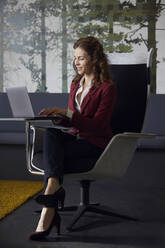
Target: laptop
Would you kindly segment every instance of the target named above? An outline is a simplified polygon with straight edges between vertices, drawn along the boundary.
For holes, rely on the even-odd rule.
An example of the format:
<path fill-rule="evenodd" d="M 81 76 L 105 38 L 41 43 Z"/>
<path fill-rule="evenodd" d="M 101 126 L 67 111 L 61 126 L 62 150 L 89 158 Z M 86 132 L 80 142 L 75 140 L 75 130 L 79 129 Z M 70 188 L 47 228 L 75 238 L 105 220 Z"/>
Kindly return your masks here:
<path fill-rule="evenodd" d="M 68 118 L 60 115 L 54 116 L 35 116 L 30 99 L 26 86 L 23 86 L 19 87 L 14 87 L 6 88 L 6 91 L 9 101 L 12 112 L 14 118 L 21 118 L 39 120 L 52 120 L 63 119 Z"/>

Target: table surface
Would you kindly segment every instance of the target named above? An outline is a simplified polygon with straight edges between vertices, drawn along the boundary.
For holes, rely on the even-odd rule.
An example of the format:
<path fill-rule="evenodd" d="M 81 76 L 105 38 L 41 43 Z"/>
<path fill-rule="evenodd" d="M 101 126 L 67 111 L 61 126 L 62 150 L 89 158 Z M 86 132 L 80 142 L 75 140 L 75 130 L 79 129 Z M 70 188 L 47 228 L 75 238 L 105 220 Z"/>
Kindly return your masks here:
<path fill-rule="evenodd" d="M 34 118 L 28 118 L 30 117 L 25 118 L 19 117 L 21 118 L 17 117 L 17 118 L 12 117 L 6 118 L 8 117 L 2 117 L 1 119 L 0 117 L 0 121 L 50 121 L 53 119 L 51 118 L 44 118 L 46 117 L 36 119 Z"/>
<path fill-rule="evenodd" d="M 27 119 L 23 118 L 14 118 L 10 117 L 8 118 L 6 117 L 2 118 L 4 117 L 0 118 L 0 121 L 24 121 Z"/>

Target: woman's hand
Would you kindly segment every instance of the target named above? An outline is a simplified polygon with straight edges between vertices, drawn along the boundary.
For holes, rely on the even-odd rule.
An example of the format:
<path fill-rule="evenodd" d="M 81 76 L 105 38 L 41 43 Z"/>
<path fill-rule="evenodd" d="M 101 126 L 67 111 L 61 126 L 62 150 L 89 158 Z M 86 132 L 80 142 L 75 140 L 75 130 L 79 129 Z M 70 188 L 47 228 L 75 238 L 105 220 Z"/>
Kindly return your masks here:
<path fill-rule="evenodd" d="M 42 109 L 39 113 L 39 115 L 51 116 L 55 116 L 60 115 L 66 116 L 67 112 L 67 110 L 65 109 L 60 108 L 56 107 L 51 107 L 53 108 Z"/>

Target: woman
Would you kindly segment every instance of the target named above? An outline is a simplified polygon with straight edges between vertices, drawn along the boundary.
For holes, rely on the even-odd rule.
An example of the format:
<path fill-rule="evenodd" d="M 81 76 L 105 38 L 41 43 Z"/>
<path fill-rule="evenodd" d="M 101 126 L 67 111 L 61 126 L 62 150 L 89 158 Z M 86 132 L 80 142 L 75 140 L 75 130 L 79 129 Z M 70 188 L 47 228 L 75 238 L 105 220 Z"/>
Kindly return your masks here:
<path fill-rule="evenodd" d="M 57 233 L 59 233 L 61 219 L 57 211 L 57 205 L 61 204 L 61 208 L 63 206 L 65 195 L 65 191 L 62 186 L 63 174 L 71 172 L 84 172 L 90 170 L 94 165 L 89 158 L 94 158 L 97 160 L 112 137 L 112 132 L 110 124 L 111 115 L 113 110 L 116 96 L 116 89 L 113 84 L 110 76 L 107 58 L 99 41 L 93 37 L 88 37 L 84 38 L 80 38 L 74 45 L 74 68 L 76 72 L 76 75 L 73 80 L 71 86 L 68 109 L 63 109 L 56 107 L 44 109 L 40 112 L 40 115 L 53 116 L 59 116 L 67 117 L 63 120 L 58 120 L 54 123 L 69 127 L 74 127 L 71 131 L 66 132 L 53 128 L 49 128 L 46 130 L 44 140 L 43 155 L 45 171 L 45 180 L 47 184 L 44 195 L 38 196 L 36 200 L 39 203 L 44 205 L 36 231 L 30 235 L 30 239 L 34 240 L 38 240 L 48 235 L 53 226 L 57 226 Z M 82 159 L 86 159 L 86 162 L 81 163 Z"/>

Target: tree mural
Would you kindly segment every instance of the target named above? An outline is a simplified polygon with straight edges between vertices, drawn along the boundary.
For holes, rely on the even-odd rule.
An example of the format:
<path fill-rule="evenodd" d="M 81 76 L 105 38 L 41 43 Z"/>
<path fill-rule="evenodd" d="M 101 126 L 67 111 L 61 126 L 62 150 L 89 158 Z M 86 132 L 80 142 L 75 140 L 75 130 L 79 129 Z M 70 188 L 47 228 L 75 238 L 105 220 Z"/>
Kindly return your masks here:
<path fill-rule="evenodd" d="M 152 92 L 156 92 L 156 72 L 157 54 L 156 31 L 156 23 L 164 7 L 160 0 L 138 0 L 134 1 L 128 0 L 101 0 L 29 0 L 25 1 L 17 0 L 1 0 L 0 5 L 0 71 L 0 91 L 3 91 L 4 85 L 4 76 L 7 70 L 5 66 L 5 51 L 10 50 L 19 56 L 19 60 L 24 67 L 31 73 L 31 79 L 36 87 L 36 92 L 44 92 L 48 90 L 47 75 L 47 69 L 50 63 L 48 58 L 51 53 L 55 53 L 61 61 L 61 72 L 62 92 L 68 92 L 68 60 L 70 63 L 69 53 L 70 45 L 79 37 L 90 35 L 94 35 L 103 41 L 104 48 L 108 52 L 132 52 L 136 46 L 141 44 L 145 44 L 148 50 L 152 47 L 155 51 L 154 55 L 152 73 L 152 82 L 151 86 Z M 50 18 L 54 24 L 52 28 L 49 23 Z M 147 29 L 147 37 L 143 34 Z"/>
<path fill-rule="evenodd" d="M 67 92 L 68 90 L 67 81 L 68 83 L 67 74 L 67 63 L 68 55 L 67 57 L 68 43 L 70 40 L 71 35 L 68 34 L 68 29 L 71 25 L 71 8 L 75 1 L 64 0 L 60 1 L 56 0 L 51 0 L 47 1 L 43 0 L 36 0 L 28 3 L 24 3 L 20 6 L 20 10 L 25 16 L 26 21 L 23 29 L 22 30 L 21 37 L 26 35 L 26 39 L 29 44 L 28 48 L 23 42 L 22 45 L 24 48 L 25 54 L 27 54 L 29 58 L 28 61 L 21 57 L 21 61 L 24 66 L 31 71 L 32 76 L 32 80 L 37 84 L 37 92 L 44 92 L 47 90 L 46 81 L 46 68 L 47 62 L 46 57 L 48 52 L 55 50 L 61 51 L 62 69 L 62 92 Z M 49 17 L 54 18 L 54 22 L 61 20 L 61 30 L 57 26 L 56 30 L 52 30 L 47 24 L 46 26 L 46 21 Z M 41 64 L 36 60 L 36 56 L 41 56 Z M 60 47 L 58 44 L 58 39 L 62 45 Z M 70 33 L 72 32 L 70 27 Z"/>
<path fill-rule="evenodd" d="M 4 9 L 5 3 L 3 0 L 0 4 L 0 35 L 1 33 L 0 38 L 0 91 L 3 91 L 3 84 L 4 78 L 3 80 L 4 68 Z"/>
<path fill-rule="evenodd" d="M 114 25 L 119 25 L 119 23 L 123 21 L 122 20 L 120 13 L 122 6 L 119 0 L 108 1 L 106 0 L 98 1 L 100 0 L 87 0 L 89 1 L 84 1 L 80 4 L 79 9 L 80 7 L 81 11 L 79 15 L 79 21 L 76 25 L 75 23 L 75 28 L 77 31 L 77 36 L 79 37 L 90 34 L 91 35 L 98 37 L 103 41 L 104 49 L 108 52 L 128 52 L 132 51 L 132 49 L 131 45 L 126 44 L 123 40 L 123 35 L 125 34 L 121 31 L 122 32 L 115 32 L 114 29 Z"/>
<path fill-rule="evenodd" d="M 82 4 L 81 9 L 85 9 L 80 17 L 80 23 L 77 34 L 81 37 L 89 33 L 93 35 L 98 36 L 103 42 L 104 48 L 109 52 L 130 52 L 134 50 L 133 45 L 141 45 L 143 42 L 147 47 L 149 51 L 151 47 L 154 49 L 153 62 L 153 66 L 151 72 L 151 92 L 156 92 L 156 66 L 157 62 L 156 33 L 156 22 L 160 16 L 161 12 L 164 8 L 160 1 L 152 0 L 137 0 L 136 3 L 131 3 L 133 2 L 129 0 L 120 2 L 116 0 L 110 1 L 105 0 L 101 1 L 97 0 L 89 0 Z M 121 31 L 117 33 L 114 32 L 114 25 L 119 25 L 124 28 L 129 31 Z M 147 38 L 143 37 L 141 30 L 147 28 Z M 86 16 L 85 18 L 82 16 Z"/>
<path fill-rule="evenodd" d="M 12 49 L 12 35 L 14 38 L 15 34 L 15 27 L 12 22 L 12 15 L 13 17 L 15 11 L 14 9 L 14 5 L 18 2 L 15 0 L 9 2 L 9 4 L 7 0 L 1 0 L 0 3 L 0 91 L 3 91 L 4 85 L 4 78 L 5 72 L 9 71 L 8 70 L 7 65 L 6 66 L 4 57 L 5 51 L 10 51 L 8 50 Z"/>
<path fill-rule="evenodd" d="M 164 8 L 162 4 L 161 5 L 161 0 L 158 1 L 154 0 L 137 0 L 135 5 L 130 2 L 132 1 L 125 1 L 122 3 L 124 11 L 123 16 L 125 16 L 125 20 L 129 23 L 127 23 L 128 27 L 131 31 L 127 32 L 124 37 L 125 41 L 129 44 L 135 44 L 141 45 L 139 44 L 144 43 L 146 45 L 147 49 L 153 48 L 154 51 L 153 58 L 151 74 L 151 92 L 156 92 L 156 82 L 157 60 L 157 48 L 156 43 L 157 45 L 156 36 L 156 24 L 160 16 L 162 11 Z M 147 38 L 144 38 L 140 30 L 144 29 L 145 27 L 147 30 Z M 133 25 L 136 25 L 136 28 L 131 29 Z"/>
<path fill-rule="evenodd" d="M 46 27 L 45 19 L 53 14 L 58 16 L 58 11 L 56 11 L 56 1 L 51 0 L 47 1 L 41 0 L 37 0 L 26 3 L 28 4 L 23 3 L 20 7 L 20 11 L 24 14 L 25 18 L 25 24 L 22 30 L 21 37 L 23 36 L 27 42 L 23 42 L 22 45 L 24 49 L 25 54 L 28 55 L 28 61 L 22 57 L 20 59 L 22 63 L 26 68 L 30 70 L 33 82 L 37 83 L 37 87 L 36 92 L 44 92 L 47 90 L 46 81 L 46 59 L 47 51 L 51 50 L 54 44 L 51 42 L 47 43 L 56 36 L 56 33 L 51 31 L 47 25 Z"/>

